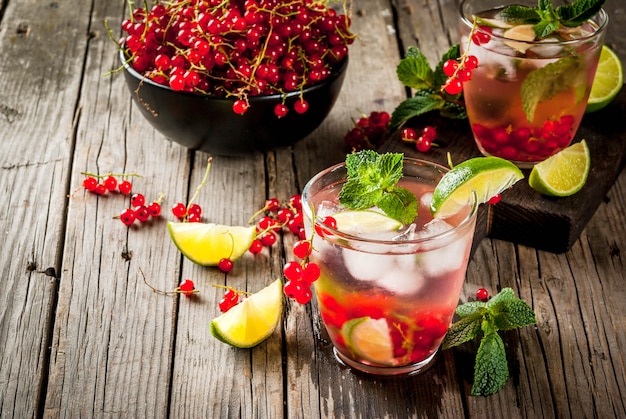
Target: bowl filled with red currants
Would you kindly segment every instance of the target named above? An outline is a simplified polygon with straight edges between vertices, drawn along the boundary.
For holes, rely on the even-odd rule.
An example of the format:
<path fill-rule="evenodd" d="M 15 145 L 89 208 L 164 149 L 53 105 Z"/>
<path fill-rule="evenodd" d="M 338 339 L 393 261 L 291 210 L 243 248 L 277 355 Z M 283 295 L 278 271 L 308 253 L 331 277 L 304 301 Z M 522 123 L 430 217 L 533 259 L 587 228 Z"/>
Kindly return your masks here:
<path fill-rule="evenodd" d="M 262 152 L 294 144 L 314 131 L 329 114 L 341 90 L 348 64 L 348 47 L 354 40 L 348 15 L 329 7 L 325 3 L 306 0 L 221 0 L 176 0 L 168 4 L 161 3 L 132 10 L 130 17 L 122 22 L 123 37 L 119 41 L 119 52 L 126 83 L 139 110 L 154 128 L 167 138 L 187 147 L 220 155 L 240 155 L 258 151 Z"/>

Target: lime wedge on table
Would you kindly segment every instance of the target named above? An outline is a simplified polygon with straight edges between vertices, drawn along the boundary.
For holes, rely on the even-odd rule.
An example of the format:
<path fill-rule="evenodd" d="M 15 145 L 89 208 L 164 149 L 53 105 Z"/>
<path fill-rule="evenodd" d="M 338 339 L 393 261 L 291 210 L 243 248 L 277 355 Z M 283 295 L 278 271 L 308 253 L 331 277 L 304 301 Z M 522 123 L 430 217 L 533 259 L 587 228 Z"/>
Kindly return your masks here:
<path fill-rule="evenodd" d="M 590 154 L 585 139 L 580 142 L 572 145 L 540 163 L 536 164 L 533 168 L 529 177 L 529 185 L 534 189 L 545 195 L 562 197 L 571 195 L 579 191 L 584 185 L 587 179 L 590 167 Z"/>
<path fill-rule="evenodd" d="M 435 217 L 444 218 L 455 214 L 464 206 L 471 202 L 471 194 L 475 191 L 478 204 L 484 203 L 494 196 L 502 192 L 524 177 L 520 169 L 509 161 L 496 157 L 491 156 L 472 158 L 457 165 L 443 176 L 434 190 L 431 206 L 431 212 Z"/>
<path fill-rule="evenodd" d="M 348 347 L 353 351 L 355 355 L 363 359 L 382 365 L 394 365 L 393 347 L 389 327 L 386 320 L 382 318 L 374 320 L 368 316 L 350 320 L 344 323 L 341 329 L 341 333 Z"/>
<path fill-rule="evenodd" d="M 283 301 L 282 292 L 282 282 L 277 280 L 260 291 L 250 296 L 224 313 L 212 320 L 210 328 L 212 335 L 219 340 L 239 348 L 250 348 L 260 343 L 272 334 L 279 322 L 282 314 Z"/>
<path fill-rule="evenodd" d="M 353 211 L 345 211 L 333 214 L 332 217 L 337 221 L 337 229 L 346 233 L 353 234 L 361 233 L 359 234 L 384 231 L 394 231 L 400 228 L 402 223 L 379 212 L 371 210 L 357 210 Z"/>
<path fill-rule="evenodd" d="M 199 265 L 208 266 L 216 266 L 222 258 L 228 258 L 234 261 L 243 255 L 249 248 L 256 235 L 255 226 L 229 226 L 211 223 L 182 223 L 168 222 L 168 229 L 173 242 L 185 257 Z"/>
<path fill-rule="evenodd" d="M 616 96 L 624 84 L 624 79 L 622 66 L 619 58 L 608 46 L 603 46 L 598 66 L 587 105 L 586 112 L 595 112 L 607 106 Z"/>

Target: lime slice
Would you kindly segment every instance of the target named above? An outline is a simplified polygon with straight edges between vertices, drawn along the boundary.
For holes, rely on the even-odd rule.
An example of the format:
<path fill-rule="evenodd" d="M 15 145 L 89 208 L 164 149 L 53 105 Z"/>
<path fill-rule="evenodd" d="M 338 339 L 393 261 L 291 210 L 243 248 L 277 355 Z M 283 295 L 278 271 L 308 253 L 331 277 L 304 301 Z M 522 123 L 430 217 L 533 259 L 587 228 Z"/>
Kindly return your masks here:
<path fill-rule="evenodd" d="M 571 195 L 579 191 L 584 185 L 587 179 L 590 167 L 590 154 L 585 139 L 580 142 L 572 145 L 540 163 L 536 164 L 533 168 L 529 177 L 529 184 L 532 188 L 545 195 L 562 197 Z"/>
<path fill-rule="evenodd" d="M 507 22 L 498 19 L 475 16 L 474 18 L 478 26 L 485 26 L 493 28 L 503 29 L 507 29 L 512 27 L 513 25 Z"/>
<path fill-rule="evenodd" d="M 525 53 L 527 49 L 533 45 L 529 43 L 535 40 L 536 36 L 532 25 L 516 25 L 507 30 L 503 32 L 503 37 L 514 41 L 504 41 L 505 44 L 521 53 Z M 513 42 L 515 41 L 524 41 L 522 42 Z"/>
<path fill-rule="evenodd" d="M 216 266 L 222 258 L 228 258 L 234 261 L 243 255 L 249 248 L 256 235 L 255 227 L 229 226 L 210 223 L 182 223 L 168 222 L 168 229 L 173 242 L 183 255 L 197 264 L 205 266 Z"/>
<path fill-rule="evenodd" d="M 520 169 L 512 163 L 501 158 L 490 156 L 473 158 L 459 164 L 444 175 L 434 190 L 431 206 L 431 213 L 438 218 L 445 218 L 455 214 L 464 206 L 471 202 L 471 195 L 475 191 L 478 204 L 484 203 L 494 196 L 502 192 L 524 177 Z"/>
<path fill-rule="evenodd" d="M 350 320 L 344 323 L 341 329 L 341 333 L 347 345 L 353 352 L 357 356 L 363 359 L 377 364 L 389 366 L 395 364 L 393 353 L 393 347 L 388 324 L 384 318 L 374 320 L 368 316 Z"/>
<path fill-rule="evenodd" d="M 402 223 L 379 212 L 372 210 L 356 210 L 354 211 L 345 211 L 333 214 L 332 217 L 337 221 L 337 229 L 348 234 L 364 234 L 377 232 L 394 231 L 399 229 L 402 225 Z"/>
<path fill-rule="evenodd" d="M 599 62 L 588 101 L 587 105 L 586 112 L 595 112 L 607 106 L 616 96 L 624 84 L 624 79 L 622 65 L 618 56 L 607 46 L 603 46 L 601 53 Z"/>
<path fill-rule="evenodd" d="M 251 295 L 224 313 L 212 320 L 210 327 L 211 334 L 220 341 L 239 348 L 250 348 L 260 343 L 271 335 L 277 326 L 281 318 L 283 305 L 282 286 L 281 280 L 277 280 L 260 291 Z"/>

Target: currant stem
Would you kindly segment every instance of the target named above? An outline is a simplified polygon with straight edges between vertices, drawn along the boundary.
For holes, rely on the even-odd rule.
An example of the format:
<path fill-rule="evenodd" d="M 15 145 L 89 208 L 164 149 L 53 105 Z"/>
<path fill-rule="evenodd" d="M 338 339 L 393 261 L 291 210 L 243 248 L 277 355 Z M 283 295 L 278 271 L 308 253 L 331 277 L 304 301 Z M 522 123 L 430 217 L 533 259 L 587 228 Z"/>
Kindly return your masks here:
<path fill-rule="evenodd" d="M 101 175 L 90 172 L 89 172 L 84 171 L 79 173 L 86 176 L 90 176 L 96 178 L 104 178 L 108 176 L 123 177 L 139 177 L 143 178 L 143 175 L 136 173 L 115 173 L 109 172 L 105 174 Z"/>
<path fill-rule="evenodd" d="M 211 284 L 213 287 L 222 289 L 231 290 L 237 293 L 237 294 L 248 295 L 252 295 L 253 293 L 236 289 L 232 287 L 224 285 L 215 284 Z"/>
<path fill-rule="evenodd" d="M 201 189 L 206 185 L 212 162 L 213 159 L 212 156 L 209 156 L 207 166 L 202 182 L 197 186 L 194 194 L 190 200 L 189 199 L 187 207 L 189 207 L 198 196 Z"/>

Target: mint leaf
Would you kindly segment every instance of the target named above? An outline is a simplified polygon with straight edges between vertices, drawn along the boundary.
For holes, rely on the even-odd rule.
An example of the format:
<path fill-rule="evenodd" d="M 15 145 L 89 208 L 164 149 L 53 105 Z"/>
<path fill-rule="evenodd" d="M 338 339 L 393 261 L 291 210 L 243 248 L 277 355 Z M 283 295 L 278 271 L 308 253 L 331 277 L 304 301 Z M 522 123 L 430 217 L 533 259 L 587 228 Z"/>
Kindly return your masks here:
<path fill-rule="evenodd" d="M 492 307 L 506 301 L 512 301 L 515 297 L 514 291 L 511 288 L 507 287 L 502 289 L 499 293 L 489 300 L 486 304 L 487 307 Z"/>
<path fill-rule="evenodd" d="M 458 316 L 462 318 L 472 315 L 476 313 L 480 313 L 480 314 L 484 313 L 484 307 L 486 307 L 487 303 L 480 301 L 471 301 L 473 302 L 468 302 L 457 307 L 456 311 L 455 311 Z"/>
<path fill-rule="evenodd" d="M 372 150 L 363 150 L 356 153 L 349 154 L 346 158 L 346 164 L 348 175 L 347 180 L 339 194 L 339 202 L 346 208 L 358 210 L 377 206 L 388 216 L 405 224 L 411 223 L 417 215 L 417 200 L 414 194 L 407 190 L 396 186 L 403 173 L 403 153 L 391 153 L 379 154 Z"/>
<path fill-rule="evenodd" d="M 415 218 L 418 210 L 418 204 L 415 195 L 410 191 L 406 189 L 398 187 L 389 187 L 386 192 L 381 197 L 376 204 L 386 215 L 399 221 L 404 224 L 411 224 Z"/>
<path fill-rule="evenodd" d="M 445 103 L 445 100 L 438 94 L 430 94 L 426 95 L 419 95 L 406 99 L 397 106 L 392 113 L 390 123 L 390 129 L 395 129 L 413 117 L 415 117 L 442 107 Z"/>
<path fill-rule="evenodd" d="M 559 19 L 564 26 L 575 27 L 582 25 L 586 21 L 590 19 L 600 11 L 606 0 L 578 0 L 571 4 L 557 7 L 556 13 Z"/>
<path fill-rule="evenodd" d="M 493 307 L 492 311 L 494 314 L 494 323 L 498 330 L 509 330 L 537 323 L 536 322 L 535 313 L 525 301 L 518 299 L 503 302 Z"/>
<path fill-rule="evenodd" d="M 434 74 L 424 54 L 418 49 L 412 46 L 408 48 L 406 56 L 401 60 L 396 69 L 396 73 L 400 81 L 406 86 L 418 90 L 433 87 L 433 82 Z"/>
<path fill-rule="evenodd" d="M 481 330 L 481 325 L 483 318 L 482 313 L 476 312 L 452 324 L 446 334 L 442 343 L 442 347 L 444 350 L 467 342 L 475 338 Z"/>
<path fill-rule="evenodd" d="M 578 67 L 581 65 L 579 56 L 568 56 L 529 73 L 521 88 L 522 106 L 528 121 L 532 122 L 537 105 L 543 101 L 554 97 L 559 94 L 564 92 L 575 86 L 577 80 L 571 77 L 571 74 L 576 74 Z"/>
<path fill-rule="evenodd" d="M 474 371 L 474 382 L 471 391 L 471 395 L 482 396 L 486 396 L 494 394 L 503 387 L 508 379 L 508 366 L 506 357 L 506 353 L 502 339 L 496 332 L 487 334 L 482 339 L 476 357 Z"/>
<path fill-rule="evenodd" d="M 499 16 L 503 21 L 507 22 L 511 22 L 527 24 L 536 23 L 541 19 L 536 9 L 527 6 L 519 5 L 511 5 L 502 10 L 499 14 Z"/>

